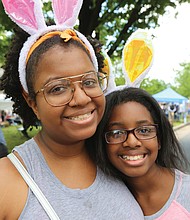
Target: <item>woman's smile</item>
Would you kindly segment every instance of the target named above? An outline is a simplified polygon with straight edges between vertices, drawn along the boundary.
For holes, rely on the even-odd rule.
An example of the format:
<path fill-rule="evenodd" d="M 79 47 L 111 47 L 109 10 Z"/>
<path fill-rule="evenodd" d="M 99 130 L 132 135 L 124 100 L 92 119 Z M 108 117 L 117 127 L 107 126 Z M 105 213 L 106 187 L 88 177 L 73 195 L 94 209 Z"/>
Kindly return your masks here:
<path fill-rule="evenodd" d="M 93 121 L 95 116 L 95 111 L 93 110 L 88 112 L 87 112 L 83 114 L 79 114 L 71 116 L 64 117 L 64 119 L 71 121 L 73 123 L 81 124 L 85 124 Z"/>

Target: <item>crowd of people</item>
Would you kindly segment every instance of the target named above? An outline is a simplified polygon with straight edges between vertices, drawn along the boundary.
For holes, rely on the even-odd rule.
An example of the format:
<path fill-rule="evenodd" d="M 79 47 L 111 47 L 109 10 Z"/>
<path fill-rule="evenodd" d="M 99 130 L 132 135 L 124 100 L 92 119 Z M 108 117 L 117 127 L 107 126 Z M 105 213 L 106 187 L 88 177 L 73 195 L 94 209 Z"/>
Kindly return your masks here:
<path fill-rule="evenodd" d="M 167 118 L 168 118 L 172 126 L 173 126 L 174 122 L 177 121 L 177 122 L 181 120 L 183 121 L 186 112 L 184 104 L 168 103 L 161 103 L 160 105 Z"/>

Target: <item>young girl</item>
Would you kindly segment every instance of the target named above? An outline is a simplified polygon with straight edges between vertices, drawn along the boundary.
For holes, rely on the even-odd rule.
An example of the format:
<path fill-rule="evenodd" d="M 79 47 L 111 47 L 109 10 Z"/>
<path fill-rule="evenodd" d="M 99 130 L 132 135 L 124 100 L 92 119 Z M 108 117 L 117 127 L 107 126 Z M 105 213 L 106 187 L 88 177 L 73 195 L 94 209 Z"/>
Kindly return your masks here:
<path fill-rule="evenodd" d="M 190 220 L 190 176 L 184 173 L 187 162 L 183 154 L 170 124 L 168 120 L 156 100 L 146 92 L 138 88 L 131 87 L 120 91 L 116 91 L 110 94 L 106 98 L 107 103 L 104 116 L 98 127 L 98 129 L 94 139 L 102 141 L 97 142 L 97 146 L 99 154 L 99 163 L 103 170 L 110 175 L 124 180 L 140 205 L 144 213 L 145 219 L 150 220 L 172 220 L 177 219 Z"/>
<path fill-rule="evenodd" d="M 36 33 L 29 37 L 26 33 L 17 31 L 6 61 L 4 74 L 1 79 L 0 87 L 14 102 L 14 111 L 21 116 L 27 126 L 41 124 L 41 130 L 36 136 L 23 144 L 14 148 L 12 153 L 6 158 L 0 160 L 0 218 L 9 220 L 16 219 L 58 219 L 71 220 L 108 219 L 112 220 L 135 219 L 139 220 L 143 219 L 142 211 L 130 192 L 123 183 L 105 175 L 98 169 L 93 157 L 96 151 L 84 141 L 93 135 L 103 115 L 105 106 L 105 99 L 103 92 L 106 88 L 106 76 L 100 72 L 103 65 L 103 56 L 95 53 L 89 41 L 80 33 L 69 27 L 73 21 L 72 14 L 75 18 L 81 1 L 64 1 L 68 6 L 66 10 L 74 9 L 74 14 L 67 10 L 66 20 L 67 25 L 60 27 L 61 20 L 60 16 L 64 15 L 59 5 L 62 1 L 54 1 L 54 11 L 58 10 L 57 17 L 59 25 L 44 28 L 40 31 L 33 28 L 37 26 L 42 27 L 45 22 L 39 21 L 42 17 L 40 11 L 41 1 L 15 1 L 13 7 L 9 1 L 2 0 L 7 12 L 14 21 L 31 34 Z M 27 14 L 31 9 L 33 13 Z M 36 19 L 30 17 L 37 15 Z"/>

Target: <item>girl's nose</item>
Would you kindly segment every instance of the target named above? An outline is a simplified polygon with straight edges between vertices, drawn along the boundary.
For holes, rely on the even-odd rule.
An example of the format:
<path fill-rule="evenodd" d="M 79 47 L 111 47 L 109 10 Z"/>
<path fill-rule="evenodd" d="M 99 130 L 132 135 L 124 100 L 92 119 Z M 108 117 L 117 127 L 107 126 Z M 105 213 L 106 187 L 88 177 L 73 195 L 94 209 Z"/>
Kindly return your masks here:
<path fill-rule="evenodd" d="M 69 106 L 71 106 L 72 107 L 77 105 L 78 106 L 84 106 L 88 104 L 91 100 L 91 97 L 88 96 L 83 89 L 80 83 L 75 83 L 74 86 L 75 88 L 73 92 L 73 96 L 70 102 L 69 101 Z"/>
<path fill-rule="evenodd" d="M 124 143 L 123 141 L 123 147 L 126 148 L 126 147 L 133 148 L 140 147 L 141 145 L 141 141 L 137 139 L 133 133 L 129 133 L 127 139 L 126 139 Z"/>

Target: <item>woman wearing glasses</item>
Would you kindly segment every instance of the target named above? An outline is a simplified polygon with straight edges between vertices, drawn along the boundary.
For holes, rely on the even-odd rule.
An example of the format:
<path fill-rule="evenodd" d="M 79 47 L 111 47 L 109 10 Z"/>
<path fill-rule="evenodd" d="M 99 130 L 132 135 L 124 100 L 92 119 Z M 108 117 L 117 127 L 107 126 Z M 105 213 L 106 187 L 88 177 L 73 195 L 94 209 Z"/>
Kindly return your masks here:
<path fill-rule="evenodd" d="M 188 163 L 183 154 L 170 124 L 164 113 L 157 102 L 146 92 L 138 88 L 127 88 L 120 91 L 116 91 L 110 94 L 106 98 L 107 103 L 104 117 L 99 125 L 95 136 L 95 140 L 102 140 L 97 142 L 97 146 L 100 158 L 99 163 L 103 170 L 108 174 L 123 180 L 129 188 L 142 208 L 146 220 L 172 220 L 177 219 L 190 220 L 190 176 L 185 174 L 185 168 Z"/>

